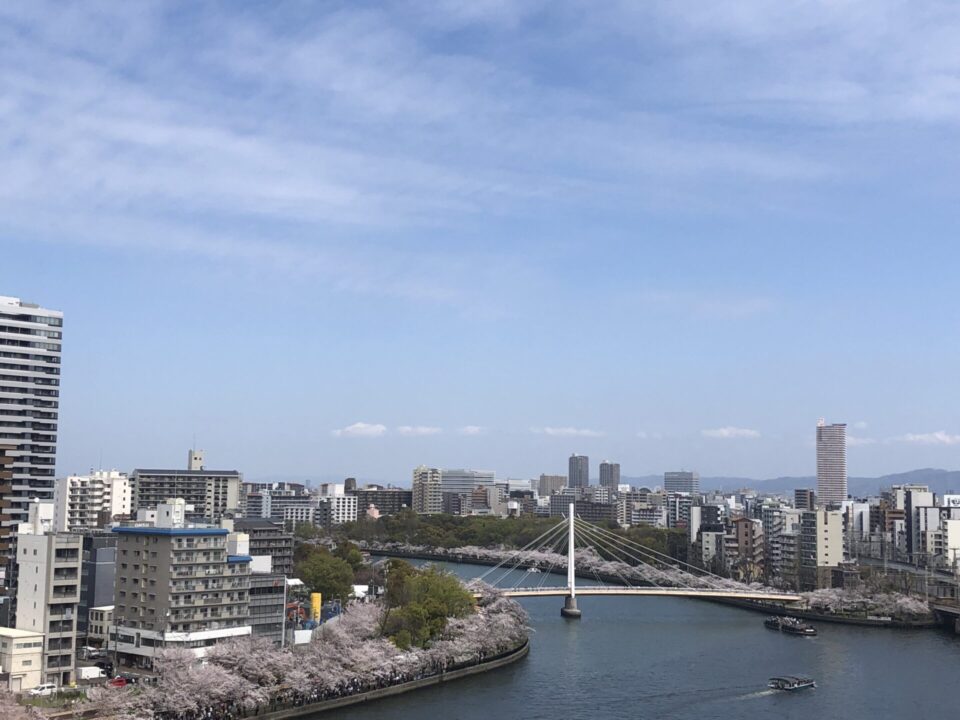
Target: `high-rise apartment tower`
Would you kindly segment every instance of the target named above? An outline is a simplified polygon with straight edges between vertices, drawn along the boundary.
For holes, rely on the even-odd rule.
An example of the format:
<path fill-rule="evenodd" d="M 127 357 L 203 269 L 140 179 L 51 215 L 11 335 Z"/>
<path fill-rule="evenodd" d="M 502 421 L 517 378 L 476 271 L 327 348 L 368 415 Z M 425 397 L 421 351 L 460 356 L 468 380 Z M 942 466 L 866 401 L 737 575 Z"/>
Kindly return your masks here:
<path fill-rule="evenodd" d="M 846 424 L 826 424 L 824 419 L 820 419 L 817 424 L 816 439 L 817 465 L 817 500 L 820 505 L 840 503 L 847 499 L 846 436 Z"/>
<path fill-rule="evenodd" d="M 5 453 L 13 461 L 5 468 L 11 472 L 11 481 L 0 483 L 0 556 L 10 554 L 10 535 L 15 534 L 17 524 L 27 522 L 30 500 L 53 500 L 59 401 L 60 369 L 63 316 L 61 312 L 45 309 L 17 298 L 0 296 L 0 438 L 2 443 L 13 447 Z"/>

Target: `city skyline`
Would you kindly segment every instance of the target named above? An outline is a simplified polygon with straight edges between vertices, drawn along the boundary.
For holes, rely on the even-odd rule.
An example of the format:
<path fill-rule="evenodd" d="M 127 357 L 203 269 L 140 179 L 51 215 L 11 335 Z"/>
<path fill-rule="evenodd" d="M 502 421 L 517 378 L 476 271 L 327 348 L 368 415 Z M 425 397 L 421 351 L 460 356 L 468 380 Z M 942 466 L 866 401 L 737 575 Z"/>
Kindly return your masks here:
<path fill-rule="evenodd" d="M 65 312 L 63 398 L 58 431 L 57 474 L 175 464 L 195 439 L 217 463 L 242 468 L 250 477 L 356 475 L 393 481 L 423 461 L 450 467 L 494 467 L 508 476 L 561 472 L 569 452 L 616 458 L 632 476 L 691 466 L 706 475 L 765 477 L 814 474 L 813 419 L 824 416 L 847 422 L 849 473 L 868 476 L 928 467 L 960 468 L 960 425 L 950 407 L 949 369 L 960 359 L 952 298 L 960 248 L 955 242 L 958 103 L 947 79 L 960 70 L 951 43 L 960 28 L 960 7 L 927 14 L 886 2 L 783 15 L 762 3 L 704 9 L 684 3 L 596 8 L 594 4 L 410 3 L 387 6 L 201 8 L 190 3 L 58 7 L 38 1 L 0 10 L 0 58 L 12 71 L 4 80 L 0 151 L 7 183 L 0 187 L 0 292 Z"/>

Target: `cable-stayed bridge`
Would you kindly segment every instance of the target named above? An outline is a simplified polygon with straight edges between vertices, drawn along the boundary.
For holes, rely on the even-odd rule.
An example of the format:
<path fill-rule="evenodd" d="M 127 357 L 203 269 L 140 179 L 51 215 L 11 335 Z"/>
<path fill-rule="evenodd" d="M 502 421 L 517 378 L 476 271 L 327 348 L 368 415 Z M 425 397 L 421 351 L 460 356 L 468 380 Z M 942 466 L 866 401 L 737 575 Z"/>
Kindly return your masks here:
<path fill-rule="evenodd" d="M 577 596 L 671 596 L 706 599 L 734 599 L 788 604 L 800 601 L 800 596 L 765 587 L 748 585 L 727 579 L 666 555 L 577 517 L 572 503 L 566 518 L 521 549 L 512 552 L 476 580 L 492 586 L 508 597 L 566 597 L 561 613 L 567 618 L 579 618 L 581 613 L 576 602 Z M 565 567 L 567 574 L 567 584 L 560 587 L 546 585 L 549 574 Z M 597 585 L 577 585 L 577 576 L 592 575 L 596 577 Z M 560 552 L 566 546 L 564 555 Z"/>

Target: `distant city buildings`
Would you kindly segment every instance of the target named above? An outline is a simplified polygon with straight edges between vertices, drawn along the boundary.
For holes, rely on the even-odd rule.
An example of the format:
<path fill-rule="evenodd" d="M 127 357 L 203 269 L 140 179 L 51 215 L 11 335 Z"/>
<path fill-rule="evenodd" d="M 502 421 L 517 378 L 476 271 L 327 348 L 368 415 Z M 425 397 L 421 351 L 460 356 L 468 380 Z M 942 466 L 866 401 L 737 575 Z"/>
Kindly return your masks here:
<path fill-rule="evenodd" d="M 620 485 L 620 464 L 607 461 L 600 463 L 599 478 L 599 482 L 600 486 L 608 488 L 615 493 Z"/>
<path fill-rule="evenodd" d="M 686 493 L 695 494 L 700 492 L 699 483 L 699 475 L 697 472 L 685 471 L 670 471 L 664 473 L 664 492 L 668 493 Z"/>
<path fill-rule="evenodd" d="M 568 483 L 569 487 L 586 487 L 590 485 L 589 456 L 573 454 L 569 457 Z"/>
<path fill-rule="evenodd" d="M 847 499 L 846 435 L 846 424 L 826 424 L 825 420 L 821 419 L 817 422 L 816 437 L 817 475 L 817 500 L 820 505 L 840 504 Z"/>
<path fill-rule="evenodd" d="M 794 507 L 799 510 L 814 510 L 817 504 L 815 492 L 811 489 L 794 489 Z"/>
<path fill-rule="evenodd" d="M 49 501 L 53 499 L 59 408 L 63 313 L 12 297 L 0 296 L 0 445 L 4 459 L 0 463 L 0 471 L 10 476 L 5 480 L 0 478 L 0 556 L 9 556 L 17 525 L 28 521 L 29 504 L 34 500 Z"/>
<path fill-rule="evenodd" d="M 163 469 L 135 469 L 130 477 L 132 511 L 154 508 L 172 498 L 182 498 L 189 508 L 189 517 L 215 524 L 228 515 L 239 514 L 242 475 L 236 470 L 218 471 L 205 469 L 202 464 L 203 460 L 202 451 L 191 451 L 188 460 L 189 470 Z"/>
<path fill-rule="evenodd" d="M 567 486 L 568 478 L 564 475 L 554 475 L 540 474 L 537 489 L 538 495 L 542 497 L 548 497 L 560 491 Z"/>
<path fill-rule="evenodd" d="M 422 465 L 413 470 L 412 498 L 413 510 L 420 514 L 437 514 L 443 512 L 443 497 L 441 473 L 440 468 L 430 468 Z"/>
<path fill-rule="evenodd" d="M 128 476 L 115 470 L 107 471 L 99 470 L 86 475 L 71 475 L 56 480 L 54 495 L 54 523 L 56 530 L 65 532 L 101 528 L 111 525 L 115 518 L 128 516 L 131 512 L 131 494 Z"/>

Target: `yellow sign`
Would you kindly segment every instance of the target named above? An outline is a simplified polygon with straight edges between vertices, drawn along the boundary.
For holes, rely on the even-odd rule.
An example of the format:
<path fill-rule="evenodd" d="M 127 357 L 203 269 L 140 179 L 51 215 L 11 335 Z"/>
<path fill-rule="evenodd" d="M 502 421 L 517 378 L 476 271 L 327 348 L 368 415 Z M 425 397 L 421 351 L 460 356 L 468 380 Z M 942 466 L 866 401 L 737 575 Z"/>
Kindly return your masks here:
<path fill-rule="evenodd" d="M 322 597 L 322 593 L 311 593 L 311 603 L 312 619 L 317 622 L 319 622 L 321 618 Z"/>

